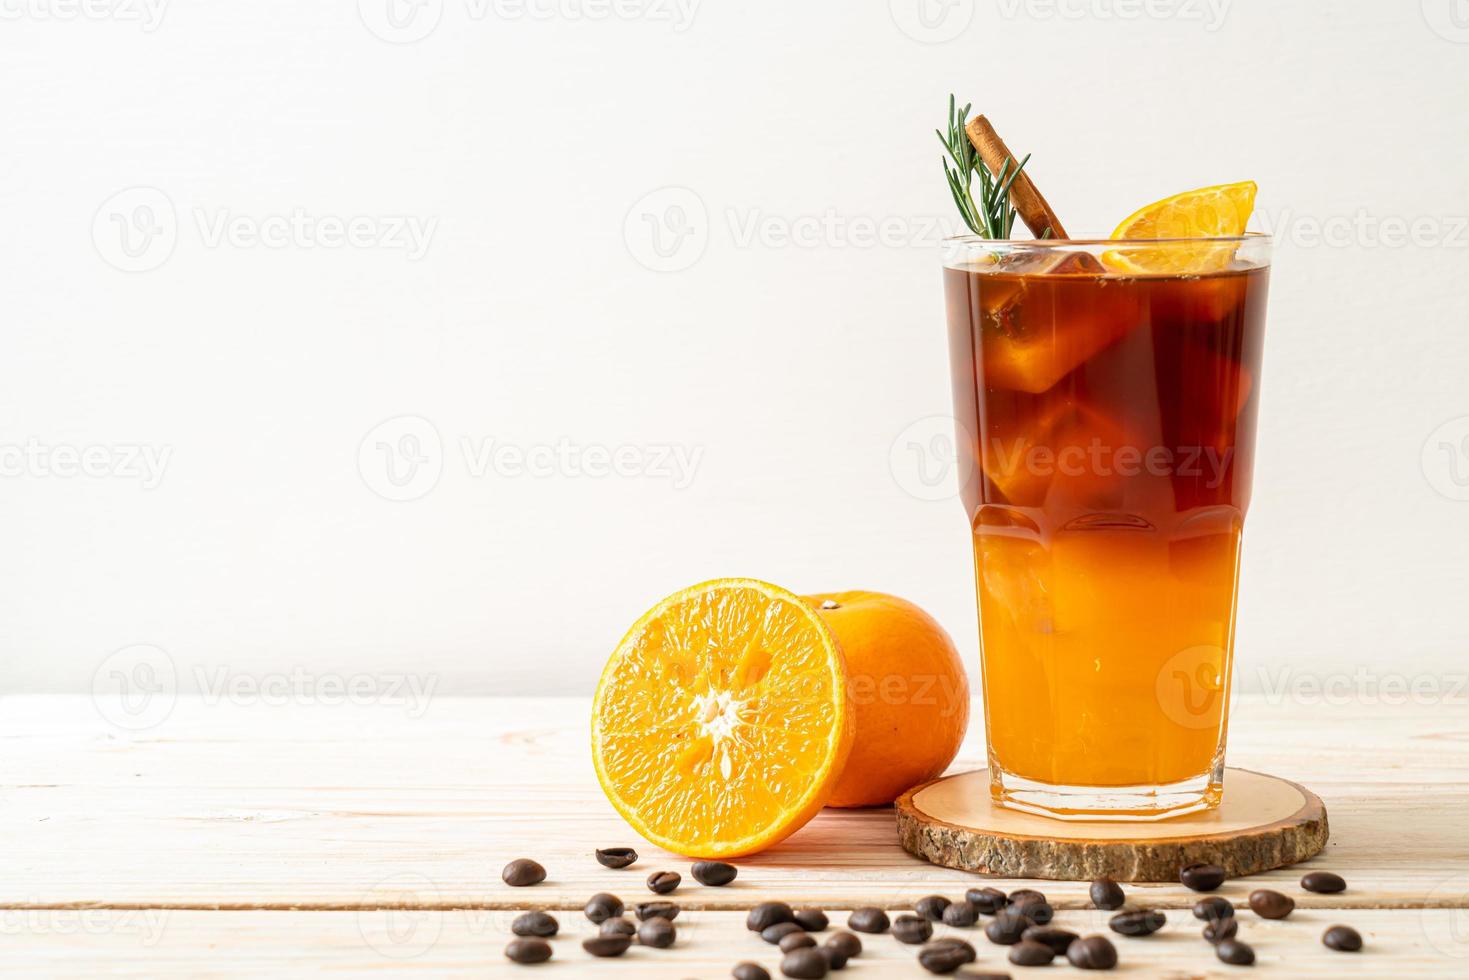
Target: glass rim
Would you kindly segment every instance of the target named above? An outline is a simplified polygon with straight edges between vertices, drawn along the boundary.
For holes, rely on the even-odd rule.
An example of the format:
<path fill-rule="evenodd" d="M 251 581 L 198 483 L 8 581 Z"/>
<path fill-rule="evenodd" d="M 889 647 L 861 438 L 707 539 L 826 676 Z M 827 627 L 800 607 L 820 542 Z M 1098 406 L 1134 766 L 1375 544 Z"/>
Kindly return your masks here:
<path fill-rule="evenodd" d="M 1155 247 L 1241 244 L 1246 243 L 1273 244 L 1273 239 L 1270 234 L 1262 232 L 1247 232 L 1242 235 L 1207 237 L 1131 238 L 1122 239 L 1108 238 L 1024 239 L 993 239 L 971 234 L 950 236 L 941 240 L 941 244 L 947 246 L 965 246 L 1044 249 L 1063 247 L 1125 247 L 1146 246 Z"/>

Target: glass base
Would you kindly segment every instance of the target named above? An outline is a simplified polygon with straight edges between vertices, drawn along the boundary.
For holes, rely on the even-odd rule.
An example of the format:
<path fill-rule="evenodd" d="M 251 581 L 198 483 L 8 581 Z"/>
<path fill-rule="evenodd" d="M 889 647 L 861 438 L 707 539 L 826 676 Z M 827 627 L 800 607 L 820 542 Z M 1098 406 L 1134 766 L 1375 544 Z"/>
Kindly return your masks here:
<path fill-rule="evenodd" d="M 991 765 L 991 795 L 999 806 L 1057 819 L 1077 821 L 1136 822 L 1158 821 L 1217 807 L 1222 799 L 1223 769 L 1222 763 L 1211 772 L 1182 781 L 1163 785 L 1137 786 L 1075 786 L 1044 783 L 1007 773 L 997 766 Z"/>

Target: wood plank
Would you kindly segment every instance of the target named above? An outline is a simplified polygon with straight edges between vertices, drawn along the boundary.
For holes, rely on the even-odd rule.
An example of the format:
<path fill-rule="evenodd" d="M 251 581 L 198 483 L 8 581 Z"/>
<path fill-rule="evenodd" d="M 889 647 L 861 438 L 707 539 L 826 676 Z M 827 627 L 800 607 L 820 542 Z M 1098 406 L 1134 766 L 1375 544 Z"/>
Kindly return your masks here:
<path fill-rule="evenodd" d="M 591 772 L 584 699 L 433 699 L 420 717 L 403 704 L 263 706 L 180 697 L 163 723 L 138 733 L 115 728 L 86 697 L 12 696 L 0 698 L 0 831 L 12 849 L 0 882 L 0 906 L 74 905 L 352 908 L 373 903 L 385 880 L 427 881 L 420 903 L 434 908 L 576 905 L 610 884 L 633 894 L 648 870 L 688 863 L 641 842 L 606 804 Z M 1321 794 L 1330 812 L 1332 841 L 1311 866 L 1338 870 L 1352 886 L 1340 896 L 1299 896 L 1305 907 L 1469 907 L 1469 852 L 1461 845 L 1469 801 L 1469 706 L 1460 703 L 1312 705 L 1245 699 L 1238 705 L 1232 727 L 1231 763 L 1295 779 Z M 739 908 L 773 897 L 801 897 L 827 907 L 904 906 L 925 893 L 962 891 L 974 876 L 929 865 L 900 850 L 891 810 L 829 811 L 780 847 L 740 862 L 745 871 L 734 888 L 689 890 L 681 897 L 693 907 Z M 551 879 L 527 893 L 501 884 L 499 867 L 516 856 L 535 856 L 549 867 Z M 632 843 L 645 857 L 621 878 L 594 863 L 593 847 Z M 1150 903 L 1180 908 L 1195 897 L 1174 884 L 1143 887 Z M 1038 886 L 1072 908 L 1084 904 L 1083 884 L 1049 882 Z M 981 756 L 976 725 L 955 769 L 975 767 Z M 1251 880 L 1292 884 L 1301 872 L 1283 870 Z"/>
<path fill-rule="evenodd" d="M 749 958 L 777 975 L 778 952 L 744 929 L 741 912 L 686 912 L 678 918 L 679 939 L 670 949 L 633 948 L 621 959 L 593 960 L 579 946 L 594 929 L 581 915 L 561 915 L 562 933 L 553 940 L 553 960 L 533 968 L 515 966 L 502 957 L 511 913 L 486 911 L 214 912 L 154 909 L 149 914 L 111 910 L 17 913 L 0 911 L 5 940 L 5 971 L 10 975 L 89 979 L 101 975 L 171 978 L 329 975 L 347 977 L 585 977 L 673 980 L 727 978 L 732 964 Z M 1300 911 L 1284 922 L 1242 921 L 1241 933 L 1257 950 L 1257 971 L 1288 977 L 1463 977 L 1469 962 L 1469 940 L 1463 911 L 1365 910 L 1348 913 Z M 1218 963 L 1192 920 L 1173 915 L 1160 933 L 1140 940 L 1113 935 L 1121 963 L 1111 976 L 1224 978 L 1241 976 L 1239 969 Z M 864 954 L 836 977 L 871 979 L 926 976 L 915 964 L 916 949 L 884 936 L 863 936 Z M 974 943 L 979 954 L 978 968 L 1003 970 L 1021 978 L 1028 971 L 1008 966 L 1002 949 L 986 942 L 979 930 L 955 930 L 940 926 L 936 934 L 958 934 Z M 1319 943 L 1321 931 L 1340 921 L 1353 925 L 1364 937 L 1366 948 L 1356 955 L 1332 952 Z M 1101 913 L 1060 912 L 1057 924 L 1083 934 L 1106 930 Z"/>

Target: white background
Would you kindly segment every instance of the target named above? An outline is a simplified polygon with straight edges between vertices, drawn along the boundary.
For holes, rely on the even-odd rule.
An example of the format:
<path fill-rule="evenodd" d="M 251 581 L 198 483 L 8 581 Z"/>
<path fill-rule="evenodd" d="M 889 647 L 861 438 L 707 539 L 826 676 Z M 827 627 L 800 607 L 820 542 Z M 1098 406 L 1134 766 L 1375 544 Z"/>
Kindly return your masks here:
<path fill-rule="evenodd" d="M 1262 187 L 1255 227 L 1281 235 L 1272 283 L 1256 491 L 1247 529 L 1238 655 L 1243 687 L 1273 682 L 1282 670 L 1444 677 L 1464 670 L 1468 576 L 1469 412 L 1469 2 L 1069 0 L 921 1 L 598 0 L 431 0 L 390 23 L 387 2 L 192 2 L 0 0 L 0 203 L 4 301 L 0 333 L 1 690 L 86 690 L 110 653 L 144 643 L 166 651 L 185 690 L 207 677 L 411 673 L 446 691 L 586 693 L 623 630 L 661 594 L 710 576 L 756 575 L 804 592 L 865 586 L 909 596 L 938 615 L 973 663 L 976 647 L 969 545 L 960 503 L 924 483 L 945 460 L 913 455 L 951 404 L 935 224 L 953 220 L 933 135 L 951 90 L 978 105 L 1020 153 L 1073 233 L 1104 233 L 1138 205 L 1188 187 L 1251 178 Z M 299 210 L 306 223 L 364 218 L 362 244 L 327 247 L 308 230 L 264 246 L 247 233 Z M 479 464 L 464 445 L 567 448 L 547 472 Z M 621 446 L 626 475 L 588 476 L 575 465 Z M 406 216 L 430 229 L 422 256 L 404 249 L 393 222 Z M 386 450 L 423 457 L 415 479 L 390 483 Z M 66 475 L 68 453 L 91 449 L 93 475 Z M 129 447 L 169 454 L 151 480 Z M 677 480 L 663 446 L 698 464 Z M 1417 243 L 1393 239 L 1416 221 Z"/>

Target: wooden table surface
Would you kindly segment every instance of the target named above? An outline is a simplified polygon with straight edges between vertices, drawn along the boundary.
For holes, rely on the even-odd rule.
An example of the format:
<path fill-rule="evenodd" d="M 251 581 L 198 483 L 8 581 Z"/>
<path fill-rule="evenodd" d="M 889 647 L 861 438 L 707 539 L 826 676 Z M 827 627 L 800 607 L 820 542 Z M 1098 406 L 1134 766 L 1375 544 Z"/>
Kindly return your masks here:
<path fill-rule="evenodd" d="M 23 976 L 93 976 L 374 975 L 723 978 L 738 960 L 756 959 L 777 975 L 778 953 L 743 928 L 744 909 L 773 897 L 838 911 L 869 903 L 900 910 L 930 892 L 956 896 L 984 879 L 927 865 L 898 848 L 891 809 L 826 812 L 781 846 L 740 862 L 739 881 L 722 889 L 693 884 L 685 861 L 638 840 L 605 802 L 590 768 L 586 699 L 435 699 L 424 703 L 272 704 L 180 697 L 146 728 L 118 726 L 118 707 L 82 696 L 0 697 L 0 828 L 6 848 L 0 882 L 0 974 Z M 1295 896 L 1299 909 L 1287 920 L 1269 923 L 1243 911 L 1241 934 L 1259 954 L 1255 971 L 1280 976 L 1469 976 L 1469 702 L 1443 696 L 1433 703 L 1303 703 L 1286 699 L 1241 699 L 1234 712 L 1229 763 L 1294 778 L 1315 790 L 1329 807 L 1332 836 L 1326 852 L 1308 865 L 1345 875 L 1350 887 L 1340 895 L 1311 895 L 1296 885 L 1304 866 L 1227 884 L 1220 892 L 1240 906 L 1251 888 L 1267 884 Z M 681 870 L 679 942 L 669 950 L 635 948 L 620 960 L 592 960 L 578 946 L 592 928 L 578 910 L 593 891 L 615 891 L 631 902 L 651 899 L 642 879 L 654 869 Z M 1124 975 L 1173 977 L 1228 976 L 1242 971 L 1217 962 L 1187 910 L 1197 896 L 1176 885 L 1129 886 L 1131 899 L 1168 910 L 1168 926 L 1145 940 L 1114 936 Z M 554 909 L 563 926 L 550 964 L 515 967 L 501 956 L 514 914 L 528 907 Z M 996 880 L 999 887 L 1039 886 L 1059 909 L 1055 923 L 1079 932 L 1106 932 L 1105 915 L 1086 908 L 1085 883 Z M 912 948 L 878 935 L 843 977 L 921 977 Z M 532 889 L 508 889 L 498 877 L 504 862 L 524 855 L 542 861 L 550 879 Z M 1356 955 L 1329 952 L 1318 940 L 1336 922 L 1356 926 L 1368 947 Z M 604 870 L 591 857 L 595 846 L 635 845 L 643 857 L 627 871 Z M 961 931 L 978 946 L 981 967 L 1024 976 L 976 931 Z M 981 755 L 975 730 L 954 769 L 975 768 Z"/>

